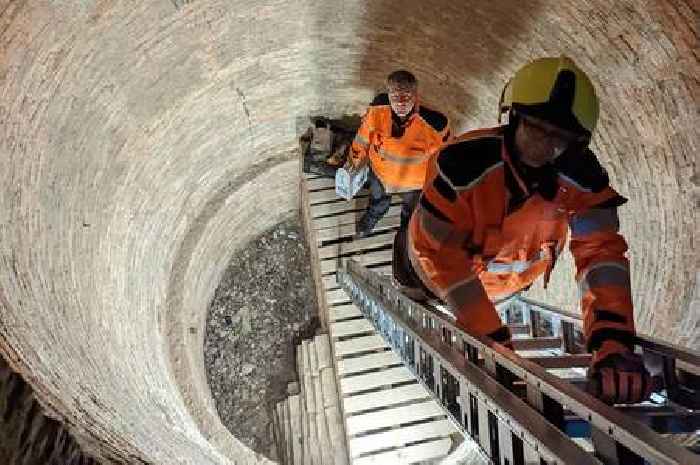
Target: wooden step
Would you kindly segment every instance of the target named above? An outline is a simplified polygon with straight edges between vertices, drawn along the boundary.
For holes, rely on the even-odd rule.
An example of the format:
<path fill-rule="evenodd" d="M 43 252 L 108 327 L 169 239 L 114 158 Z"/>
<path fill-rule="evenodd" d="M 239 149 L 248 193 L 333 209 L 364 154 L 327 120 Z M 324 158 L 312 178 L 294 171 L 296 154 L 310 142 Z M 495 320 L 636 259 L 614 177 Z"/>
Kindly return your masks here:
<path fill-rule="evenodd" d="M 377 352 L 371 353 L 358 357 L 337 360 L 337 369 L 340 377 L 355 373 L 399 364 L 403 364 L 401 360 L 392 350 Z"/>
<path fill-rule="evenodd" d="M 361 198 L 348 201 L 318 204 L 310 206 L 309 209 L 312 221 L 323 217 L 340 215 L 344 213 L 358 211 L 366 211 L 368 204 L 368 198 Z M 394 196 L 391 201 L 391 205 L 400 205 L 401 201 L 400 197 Z"/>
<path fill-rule="evenodd" d="M 414 442 L 432 438 L 440 439 L 454 433 L 456 429 L 449 419 L 440 419 L 425 423 L 404 427 L 383 432 L 350 439 L 349 446 L 351 457 L 355 457 L 382 449 L 395 448 Z"/>
<path fill-rule="evenodd" d="M 321 245 L 323 243 L 333 240 L 346 239 L 355 235 L 356 233 L 356 226 L 354 222 L 350 224 L 339 225 L 336 227 L 328 227 L 317 231 L 315 237 L 317 244 Z M 393 215 L 391 216 L 385 216 L 377 222 L 372 232 L 380 232 L 390 230 L 395 230 L 400 224 L 400 216 Z"/>
<path fill-rule="evenodd" d="M 343 398 L 343 407 L 346 414 L 347 415 L 382 407 L 387 407 L 408 402 L 413 402 L 431 399 L 430 394 L 422 384 L 416 383 L 372 392 Z"/>
<path fill-rule="evenodd" d="M 347 434 L 351 437 L 366 432 L 413 422 L 430 418 L 445 418 L 445 414 L 442 409 L 434 400 L 430 399 L 423 402 L 397 407 L 389 408 L 363 414 L 355 415 L 348 417 L 346 421 Z"/>
<path fill-rule="evenodd" d="M 452 442 L 450 438 L 443 438 L 437 440 L 410 446 L 387 452 L 353 459 L 352 465 L 374 465 L 397 464 L 407 464 L 421 462 L 446 456 L 451 448 Z"/>
<path fill-rule="evenodd" d="M 385 349 L 388 347 L 381 337 L 375 333 L 371 335 L 365 336 L 342 341 L 335 342 L 335 353 L 336 357 L 344 357 L 363 352 L 366 352 L 379 349 Z"/>
<path fill-rule="evenodd" d="M 326 177 L 320 177 L 319 176 L 312 178 L 306 178 L 305 185 L 308 191 L 332 189 L 335 190 L 335 182 L 334 178 Z"/>
<path fill-rule="evenodd" d="M 328 321 L 332 323 L 340 320 L 344 320 L 352 318 L 362 317 L 362 314 L 358 307 L 354 304 L 346 304 L 344 305 L 330 306 L 328 310 L 329 310 L 329 317 Z"/>
<path fill-rule="evenodd" d="M 344 225 L 354 225 L 361 217 L 364 211 L 362 210 L 356 210 L 336 215 L 313 219 L 311 223 L 314 230 L 318 231 L 329 228 L 337 228 Z M 400 205 L 391 205 L 385 216 L 387 217 L 400 215 L 401 209 Z"/>
<path fill-rule="evenodd" d="M 336 289 L 332 291 L 326 292 L 326 301 L 328 305 L 334 305 L 343 303 L 347 304 L 351 303 L 351 299 L 348 296 L 344 289 Z"/>
<path fill-rule="evenodd" d="M 415 377 L 410 372 L 404 365 L 375 372 L 342 378 L 340 380 L 340 390 L 343 396 L 354 393 L 389 385 L 414 381 Z"/>
<path fill-rule="evenodd" d="M 356 253 L 360 253 L 381 247 L 392 246 L 395 235 L 393 231 L 385 232 L 349 242 L 344 242 L 318 248 L 318 255 L 320 260 Z"/>
<path fill-rule="evenodd" d="M 348 336 L 357 335 L 370 332 L 374 332 L 374 328 L 371 323 L 364 318 L 360 319 L 357 319 L 330 324 L 330 332 L 333 338 L 347 337 Z"/>
<path fill-rule="evenodd" d="M 392 249 L 370 252 L 365 254 L 353 256 L 351 258 L 356 261 L 365 266 L 383 263 L 390 263 L 392 259 Z M 341 261 L 346 262 L 347 258 L 334 258 L 321 261 L 321 273 L 324 274 L 336 273 L 339 267 L 337 262 Z"/>

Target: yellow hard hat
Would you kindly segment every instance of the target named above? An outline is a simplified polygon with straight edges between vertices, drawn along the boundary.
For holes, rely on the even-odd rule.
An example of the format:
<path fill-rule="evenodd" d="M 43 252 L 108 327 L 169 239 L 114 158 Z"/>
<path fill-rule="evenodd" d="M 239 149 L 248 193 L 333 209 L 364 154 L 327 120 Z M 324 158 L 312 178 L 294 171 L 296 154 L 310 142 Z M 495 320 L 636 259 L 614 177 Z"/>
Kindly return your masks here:
<path fill-rule="evenodd" d="M 499 118 L 507 110 L 544 119 L 560 127 L 590 136 L 595 129 L 599 112 L 598 100 L 593 86 L 587 75 L 567 56 L 549 57 L 537 59 L 520 68 L 503 89 L 499 106 Z"/>

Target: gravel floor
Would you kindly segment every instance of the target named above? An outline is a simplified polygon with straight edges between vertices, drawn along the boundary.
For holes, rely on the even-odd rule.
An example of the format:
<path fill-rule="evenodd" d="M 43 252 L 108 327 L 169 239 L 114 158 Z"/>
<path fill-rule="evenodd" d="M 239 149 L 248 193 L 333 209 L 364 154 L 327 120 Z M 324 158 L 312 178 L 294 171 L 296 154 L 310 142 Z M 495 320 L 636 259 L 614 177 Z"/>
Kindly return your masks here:
<path fill-rule="evenodd" d="M 271 229 L 252 241 L 236 255 L 229 265 L 210 305 L 204 351 L 208 379 L 221 419 L 234 436 L 258 452 L 269 455 L 272 442 L 269 434 L 272 406 L 286 396 L 287 383 L 296 380 L 294 351 L 299 340 L 313 335 L 317 325 L 317 308 L 309 259 L 299 218 L 295 217 Z"/>

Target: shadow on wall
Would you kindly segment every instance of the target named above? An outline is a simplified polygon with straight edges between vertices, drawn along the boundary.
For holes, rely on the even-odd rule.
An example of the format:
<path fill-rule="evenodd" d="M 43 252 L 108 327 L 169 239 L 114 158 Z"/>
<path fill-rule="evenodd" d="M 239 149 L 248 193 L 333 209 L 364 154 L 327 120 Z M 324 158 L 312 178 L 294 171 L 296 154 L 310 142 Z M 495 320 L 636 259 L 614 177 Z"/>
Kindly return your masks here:
<path fill-rule="evenodd" d="M 99 465 L 97 461 L 86 454 L 63 424 L 47 416 L 32 389 L 23 378 L 12 370 L 4 357 L 0 356 L 0 463 L 8 464 L 39 465 Z"/>
<path fill-rule="evenodd" d="M 416 73 L 420 83 L 420 92 L 426 104 L 449 115 L 454 130 L 459 134 L 465 128 L 473 129 L 484 124 L 496 125 L 497 99 L 505 82 L 502 70 L 511 68 L 510 62 L 520 62 L 519 57 L 512 57 L 513 50 L 520 42 L 528 40 L 529 23 L 545 5 L 541 0 L 528 1 L 527 14 L 523 14 L 522 3 L 514 0 L 495 0 L 488 2 L 456 2 L 449 0 L 441 0 L 427 4 L 418 0 L 402 1 L 399 8 L 393 0 L 367 2 L 362 21 L 364 29 L 361 35 L 364 42 L 364 51 L 355 76 L 356 85 L 382 85 L 386 76 L 393 70 L 404 68 Z"/>

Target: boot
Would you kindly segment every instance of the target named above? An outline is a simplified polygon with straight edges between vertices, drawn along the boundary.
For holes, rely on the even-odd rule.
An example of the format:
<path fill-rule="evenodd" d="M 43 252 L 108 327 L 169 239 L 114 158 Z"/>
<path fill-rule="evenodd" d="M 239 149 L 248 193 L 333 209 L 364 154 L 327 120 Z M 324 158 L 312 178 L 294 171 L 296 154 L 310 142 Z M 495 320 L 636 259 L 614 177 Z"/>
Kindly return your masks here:
<path fill-rule="evenodd" d="M 362 216 L 358 222 L 356 226 L 356 238 L 364 238 L 370 235 L 375 226 L 379 219 L 371 215 L 366 211 Z"/>

